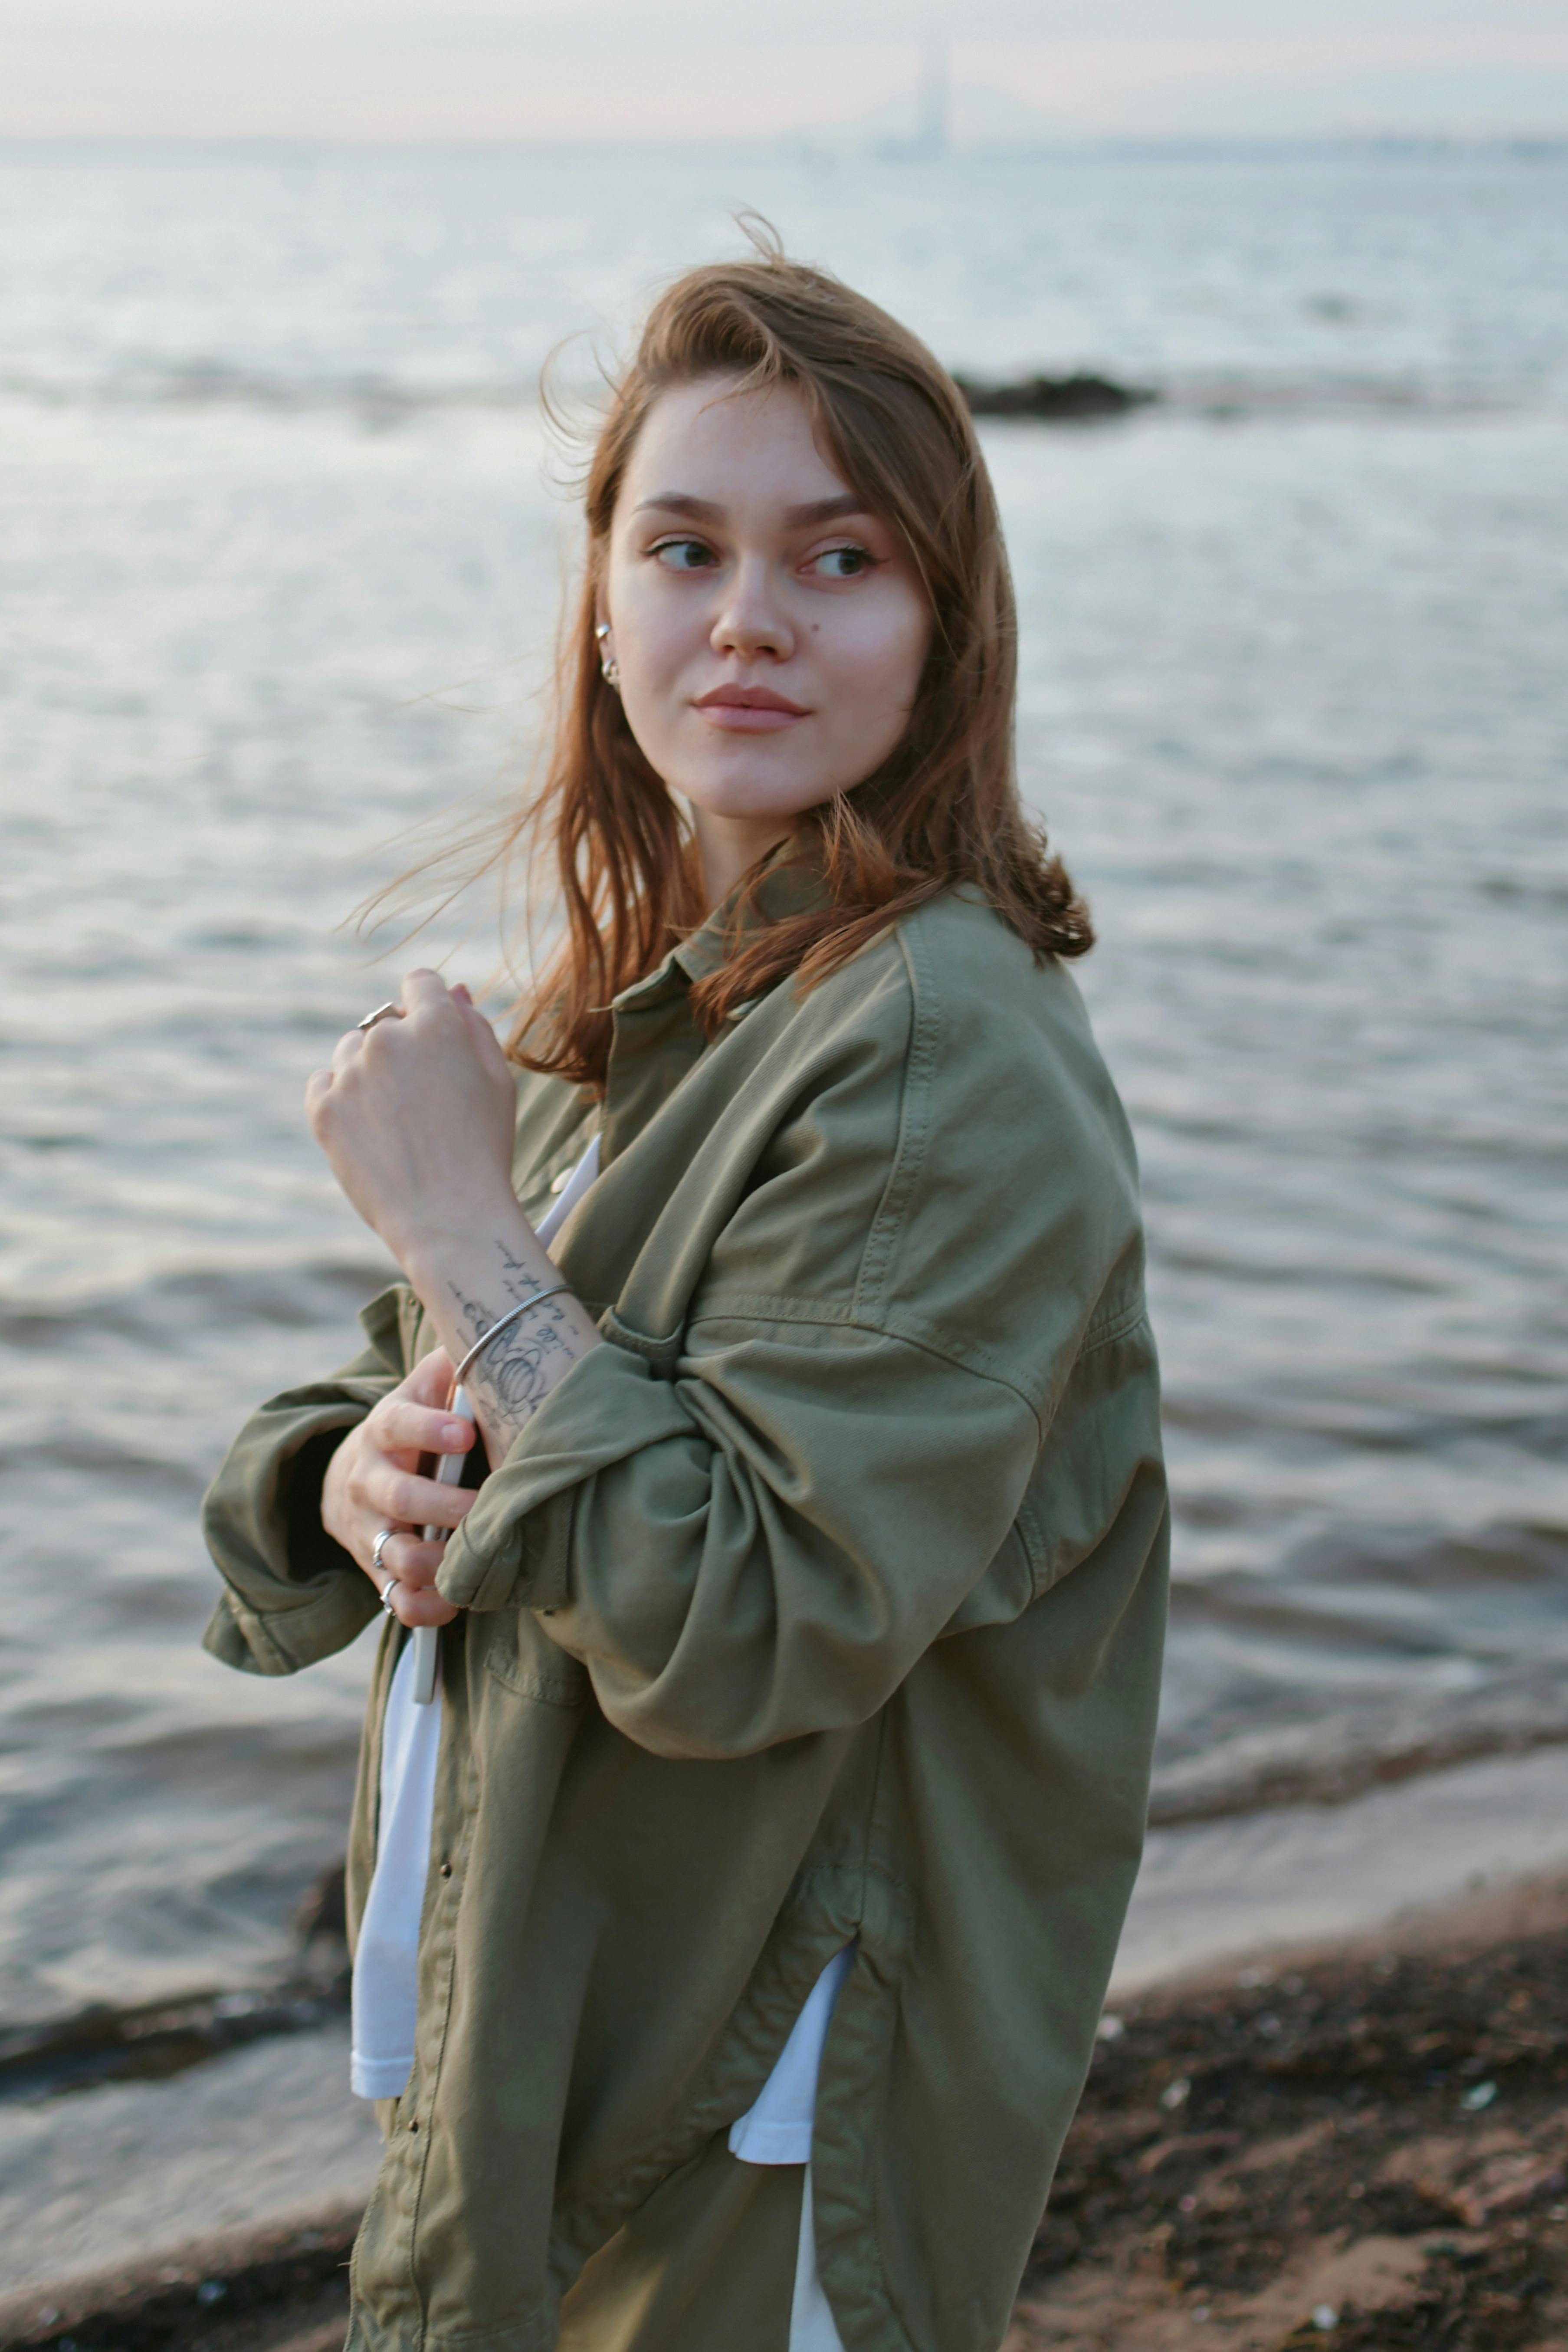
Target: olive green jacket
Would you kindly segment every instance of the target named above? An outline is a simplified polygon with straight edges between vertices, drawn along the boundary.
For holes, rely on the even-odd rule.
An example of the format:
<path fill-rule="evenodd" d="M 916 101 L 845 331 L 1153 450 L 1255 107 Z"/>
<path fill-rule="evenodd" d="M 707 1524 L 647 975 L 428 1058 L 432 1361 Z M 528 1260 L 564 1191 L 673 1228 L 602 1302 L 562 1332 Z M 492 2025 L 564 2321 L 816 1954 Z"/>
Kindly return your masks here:
<path fill-rule="evenodd" d="M 690 1014 L 690 982 L 723 958 L 723 911 L 618 999 L 606 1100 L 537 1075 L 520 1080 L 517 1188 L 536 1221 L 599 1120 L 603 1170 L 552 1246 L 608 1339 L 572 1367 L 495 1470 L 446 1554 L 441 1589 L 467 1612 L 442 1633 L 444 1717 L 433 1852 L 421 1936 L 416 2058 L 354 2260 L 353 2346 L 550 2347 L 561 2293 L 631 2210 L 753 2102 L 819 1969 L 849 1937 L 860 1946 L 833 2016 L 819 2085 L 813 2160 L 820 2269 L 847 2352 L 997 2352 L 1082 2078 L 1141 1848 L 1165 1620 L 1167 1519 L 1133 1146 L 1072 982 L 961 889 L 926 903 L 804 996 L 780 984 L 704 1041 Z M 432 1342 L 412 1294 L 394 1290 L 364 1312 L 369 1348 L 340 1375 L 274 1400 L 242 1432 L 210 1491 L 206 1533 L 226 1584 L 206 1644 L 245 1671 L 287 1674 L 343 1646 L 376 1612 L 371 1584 L 319 1528 L 319 1480 L 330 1446 Z M 379 1724 L 399 1636 L 383 1631 L 350 1837 L 350 1911 L 362 1905 L 375 1851 Z M 775 867 L 774 895 L 811 886 Z"/>

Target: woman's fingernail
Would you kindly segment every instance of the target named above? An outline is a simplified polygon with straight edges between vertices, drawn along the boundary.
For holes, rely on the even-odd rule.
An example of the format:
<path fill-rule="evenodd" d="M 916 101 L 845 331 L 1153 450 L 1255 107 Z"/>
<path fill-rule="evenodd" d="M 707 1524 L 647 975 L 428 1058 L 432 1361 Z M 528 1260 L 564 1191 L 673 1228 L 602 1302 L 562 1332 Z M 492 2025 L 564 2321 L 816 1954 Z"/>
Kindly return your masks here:
<path fill-rule="evenodd" d="M 442 1433 L 444 1442 L 450 1449 L 460 1449 L 465 1445 L 470 1425 L 460 1419 L 444 1423 Z"/>

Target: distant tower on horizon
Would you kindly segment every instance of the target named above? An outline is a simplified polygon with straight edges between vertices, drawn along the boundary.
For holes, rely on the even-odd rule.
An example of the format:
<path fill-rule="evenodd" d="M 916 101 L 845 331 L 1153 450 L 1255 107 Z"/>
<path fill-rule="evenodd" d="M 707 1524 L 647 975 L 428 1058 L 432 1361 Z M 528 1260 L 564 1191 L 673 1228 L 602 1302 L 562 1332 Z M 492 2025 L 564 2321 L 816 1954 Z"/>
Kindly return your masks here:
<path fill-rule="evenodd" d="M 948 153 L 950 145 L 950 84 L 945 44 L 934 43 L 925 51 L 915 99 L 915 122 L 910 135 L 895 133 L 879 138 L 874 151 L 887 161 L 906 163 L 939 160 Z"/>
<path fill-rule="evenodd" d="M 950 133 L 950 88 L 946 45 L 936 42 L 926 53 L 919 90 L 916 131 L 911 145 L 912 155 L 923 159 L 939 159 L 948 152 Z"/>

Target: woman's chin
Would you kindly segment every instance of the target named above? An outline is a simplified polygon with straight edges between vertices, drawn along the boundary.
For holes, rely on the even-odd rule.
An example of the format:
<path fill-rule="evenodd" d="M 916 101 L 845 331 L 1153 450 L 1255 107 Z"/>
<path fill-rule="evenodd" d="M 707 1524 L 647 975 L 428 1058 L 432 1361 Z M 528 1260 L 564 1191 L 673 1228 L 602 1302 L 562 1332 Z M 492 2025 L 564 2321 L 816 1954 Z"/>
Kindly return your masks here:
<path fill-rule="evenodd" d="M 720 761 L 705 761 L 671 780 L 675 789 L 695 807 L 712 816 L 733 822 L 789 822 L 804 810 L 831 796 L 833 785 L 824 787 L 820 777 L 801 774 L 798 764 L 767 758 L 768 738 L 759 738 Z"/>

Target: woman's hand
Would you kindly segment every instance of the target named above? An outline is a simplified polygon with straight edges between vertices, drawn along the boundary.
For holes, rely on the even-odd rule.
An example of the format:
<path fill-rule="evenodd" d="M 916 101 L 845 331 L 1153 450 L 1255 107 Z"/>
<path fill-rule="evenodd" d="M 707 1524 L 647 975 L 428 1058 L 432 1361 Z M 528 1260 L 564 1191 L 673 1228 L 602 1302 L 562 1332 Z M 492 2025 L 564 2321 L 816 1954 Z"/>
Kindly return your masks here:
<path fill-rule="evenodd" d="M 405 1626 L 443 1625 L 458 1614 L 433 1588 L 445 1546 L 423 1540 L 417 1531 L 428 1524 L 455 1528 L 476 1500 L 475 1492 L 419 1475 L 420 1455 L 461 1453 L 476 1441 L 475 1426 L 444 1410 L 452 1389 L 453 1364 L 445 1350 L 438 1348 L 423 1358 L 411 1373 L 337 1446 L 322 1486 L 321 1524 L 382 1591 L 388 1577 L 397 1580 L 392 1609 Z M 382 1549 L 382 1576 L 376 1576 L 371 1564 L 375 1537 L 387 1526 L 399 1530 Z"/>
<path fill-rule="evenodd" d="M 330 1069 L 313 1073 L 305 1092 L 308 1121 L 346 1196 L 406 1270 L 423 1247 L 447 1237 L 487 1229 L 517 1214 L 510 1180 L 517 1109 L 514 1076 L 489 1025 L 461 986 L 450 992 L 437 972 L 421 970 L 407 974 L 401 988 L 402 1016 L 381 1021 L 369 1031 L 351 1030 L 338 1043 Z"/>
<path fill-rule="evenodd" d="M 601 1341 L 591 1315 L 563 1286 L 511 1187 L 517 1111 L 514 1072 L 465 989 L 448 990 L 436 973 L 416 970 L 402 984 L 402 1014 L 340 1039 L 329 1071 L 316 1072 L 306 1089 L 308 1120 L 350 1202 L 388 1244 L 448 1353 L 439 1359 L 446 1375 L 516 1307 L 523 1313 L 476 1356 L 467 1389 L 493 1464 L 502 1461 L 523 1426 L 576 1360 Z M 428 1434 L 448 1390 L 411 1391 L 406 1383 L 338 1452 L 323 1511 L 342 1512 L 345 1533 L 327 1524 L 363 1566 L 376 1529 L 400 1521 L 449 1525 L 468 1507 L 455 1494 L 415 1476 L 417 1453 L 467 1442 Z M 393 1604 L 405 1622 L 440 1622 L 452 1613 L 427 1592 L 440 1552 L 412 1538 L 382 1549 L 395 1574 L 425 1591 L 423 1616 L 411 1615 L 401 1591 Z M 425 1408 L 425 1420 L 382 1420 L 395 1401 Z M 381 1461 L 366 1467 L 368 1444 Z"/>

